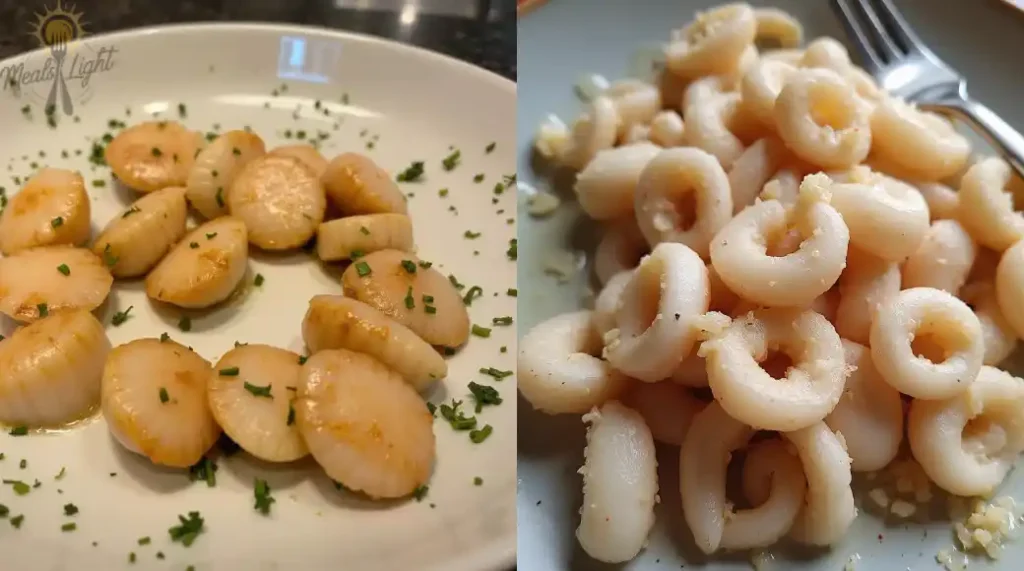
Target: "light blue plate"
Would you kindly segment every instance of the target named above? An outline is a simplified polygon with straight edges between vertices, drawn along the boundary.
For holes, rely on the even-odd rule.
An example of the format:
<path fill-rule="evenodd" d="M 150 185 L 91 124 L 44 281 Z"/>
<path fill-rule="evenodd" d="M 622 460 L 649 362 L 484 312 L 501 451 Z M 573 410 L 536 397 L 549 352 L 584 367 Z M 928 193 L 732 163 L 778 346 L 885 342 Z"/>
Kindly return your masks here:
<path fill-rule="evenodd" d="M 548 190 L 547 181 L 534 175 L 530 167 L 530 147 L 537 125 L 551 112 L 569 123 L 581 107 L 572 87 L 584 74 L 599 73 L 613 80 L 627 74 L 632 56 L 643 46 L 657 45 L 700 10 L 716 4 L 708 0 L 553 0 L 522 18 L 519 25 L 518 108 L 519 177 L 522 182 Z M 584 428 L 578 416 L 554 417 L 535 413 L 527 402 L 519 400 L 518 560 L 521 570 L 610 569 L 619 567 L 596 563 L 580 550 L 574 536 L 581 499 L 581 477 L 575 472 L 583 462 Z M 1024 129 L 1024 105 L 1019 104 L 1024 85 L 1020 62 L 1024 54 L 1024 16 L 994 0 L 897 0 L 913 27 L 935 52 L 967 77 L 971 93 L 1019 128 Z M 853 568 L 862 571 L 938 570 L 935 554 L 954 545 L 950 522 L 914 523 L 886 522 L 871 513 L 861 513 L 845 541 L 831 550 L 797 556 L 780 549 L 763 570 L 841 570 L 855 553 L 860 558 Z M 594 241 L 593 226 L 571 201 L 550 218 L 537 220 L 519 212 L 519 335 L 544 318 L 580 307 L 591 273 L 581 272 L 564 285 L 544 273 L 544 260 L 553 252 L 566 249 L 590 254 Z M 662 489 L 656 524 L 647 549 L 625 569 L 668 570 L 696 567 L 709 571 L 751 569 L 749 553 L 706 559 L 698 556 L 682 518 L 677 482 L 677 449 L 659 448 Z M 825 0 L 779 0 L 770 4 L 789 11 L 803 22 L 808 37 L 827 35 L 844 38 Z M 972 562 L 970 569 L 1024 569 L 1024 536 L 1007 546 L 998 563 Z M 1002 492 L 1024 499 L 1024 471 L 1012 472 Z"/>

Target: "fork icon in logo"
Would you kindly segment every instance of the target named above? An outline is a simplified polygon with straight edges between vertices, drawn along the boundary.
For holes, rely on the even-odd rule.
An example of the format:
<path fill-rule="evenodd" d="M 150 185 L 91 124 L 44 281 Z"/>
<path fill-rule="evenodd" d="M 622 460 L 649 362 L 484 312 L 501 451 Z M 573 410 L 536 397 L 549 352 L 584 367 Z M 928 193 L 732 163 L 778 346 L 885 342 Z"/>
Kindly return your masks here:
<path fill-rule="evenodd" d="M 63 67 L 65 58 L 67 54 L 68 43 L 74 39 L 75 34 L 68 22 L 53 20 L 45 31 L 46 39 L 55 64 L 55 77 L 46 102 L 48 112 L 56 109 L 56 99 L 59 91 L 61 98 L 62 109 L 65 115 L 70 116 L 73 112 L 73 105 L 64 78 Z"/>

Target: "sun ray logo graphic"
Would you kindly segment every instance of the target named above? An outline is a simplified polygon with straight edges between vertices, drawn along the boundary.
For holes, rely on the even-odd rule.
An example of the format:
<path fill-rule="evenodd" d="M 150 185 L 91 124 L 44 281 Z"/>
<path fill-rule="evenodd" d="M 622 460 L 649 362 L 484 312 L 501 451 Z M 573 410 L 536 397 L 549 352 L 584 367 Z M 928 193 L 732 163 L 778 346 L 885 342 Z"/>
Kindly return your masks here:
<path fill-rule="evenodd" d="M 59 0 L 53 9 L 44 7 L 44 12 L 35 14 L 36 20 L 31 23 L 32 27 L 31 35 L 37 39 L 42 47 L 50 47 L 60 44 L 68 44 L 84 37 L 86 33 L 83 18 L 84 13 L 76 12 L 74 5 L 66 6 Z"/>

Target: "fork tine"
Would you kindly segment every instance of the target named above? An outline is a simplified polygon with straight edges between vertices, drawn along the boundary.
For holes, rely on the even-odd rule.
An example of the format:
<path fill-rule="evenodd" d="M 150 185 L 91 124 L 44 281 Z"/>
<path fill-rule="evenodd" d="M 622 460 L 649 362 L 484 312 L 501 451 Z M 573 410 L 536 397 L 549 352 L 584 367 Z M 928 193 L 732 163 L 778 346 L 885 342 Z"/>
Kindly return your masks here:
<path fill-rule="evenodd" d="M 881 10 L 879 16 L 888 23 L 889 30 L 899 43 L 901 43 L 908 52 L 923 52 L 927 51 L 925 45 L 915 33 L 891 0 L 877 0 L 881 6 Z"/>
<path fill-rule="evenodd" d="M 885 62 L 874 49 L 871 38 L 864 30 L 854 10 L 849 4 L 849 0 L 831 0 L 833 11 L 838 13 L 839 18 L 845 30 L 852 41 L 856 50 L 861 58 L 863 67 L 872 74 L 876 74 L 885 66 Z"/>
<path fill-rule="evenodd" d="M 877 13 L 877 11 L 870 0 L 854 0 L 861 14 L 866 19 L 881 55 L 888 60 L 891 61 L 901 57 L 905 54 L 905 50 L 891 38 L 888 29 L 884 26 Z"/>

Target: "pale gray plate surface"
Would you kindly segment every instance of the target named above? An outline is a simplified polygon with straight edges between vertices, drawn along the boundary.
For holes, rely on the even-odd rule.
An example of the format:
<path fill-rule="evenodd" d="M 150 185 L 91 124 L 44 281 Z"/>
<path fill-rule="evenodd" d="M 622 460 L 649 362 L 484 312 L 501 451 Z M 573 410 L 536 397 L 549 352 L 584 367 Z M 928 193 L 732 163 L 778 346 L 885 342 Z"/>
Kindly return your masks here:
<path fill-rule="evenodd" d="M 538 124 L 551 112 L 570 122 L 581 107 L 572 87 L 583 74 L 600 73 L 612 80 L 626 75 L 637 48 L 658 44 L 690 19 L 695 11 L 717 4 L 710 0 L 554 0 L 521 19 L 519 29 L 519 72 L 518 109 L 519 177 L 525 183 L 546 190 L 547 182 L 531 173 L 529 145 Z M 576 416 L 551 417 L 535 413 L 527 403 L 519 401 L 518 559 L 521 570 L 610 569 L 618 567 L 595 563 L 578 548 L 574 535 L 581 498 L 581 480 L 576 471 L 582 463 L 584 428 Z M 1022 83 L 1019 59 L 1024 56 L 1024 16 L 994 0 L 963 2 L 952 0 L 896 0 L 909 21 L 934 51 L 968 78 L 970 92 L 1020 129 L 1024 129 L 1024 108 L 1019 102 Z M 591 274 L 582 271 L 569 283 L 560 285 L 543 271 L 543 259 L 558 248 L 590 253 L 594 240 L 593 226 L 573 203 L 567 203 L 551 218 L 536 221 L 521 211 L 519 233 L 519 335 L 544 318 L 579 307 Z M 781 550 L 764 570 L 840 570 L 854 553 L 860 556 L 855 569 L 875 571 L 936 570 L 935 552 L 953 545 L 950 523 L 938 521 L 930 525 L 889 523 L 867 513 L 861 514 L 845 542 L 830 550 L 793 559 Z M 677 485 L 677 451 L 664 447 L 658 451 L 662 486 L 656 526 L 647 549 L 626 569 L 665 570 L 696 567 L 710 571 L 751 568 L 747 553 L 708 561 L 698 556 L 682 520 Z M 825 0 L 779 0 L 751 4 L 784 8 L 802 20 L 808 37 L 827 35 L 845 39 Z M 971 569 L 1021 569 L 1024 565 L 1023 536 L 1007 547 L 1002 560 L 989 564 L 973 562 Z M 1024 499 L 1024 471 L 1012 472 L 1003 491 Z"/>

